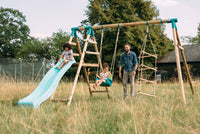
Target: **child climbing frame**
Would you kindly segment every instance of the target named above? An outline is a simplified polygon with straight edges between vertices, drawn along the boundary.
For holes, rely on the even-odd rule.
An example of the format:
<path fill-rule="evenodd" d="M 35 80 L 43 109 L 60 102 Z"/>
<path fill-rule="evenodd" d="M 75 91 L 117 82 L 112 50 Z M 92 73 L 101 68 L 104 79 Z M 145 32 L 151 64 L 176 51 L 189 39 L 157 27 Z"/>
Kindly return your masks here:
<path fill-rule="evenodd" d="M 142 45 L 140 54 L 138 58 L 139 58 L 138 75 L 139 88 L 137 88 L 137 95 L 144 95 L 154 97 L 156 97 L 155 90 L 157 82 L 156 80 L 157 64 L 157 60 L 158 56 L 157 56 L 155 48 L 150 35 L 149 26 L 147 22 L 147 29 L 145 35 L 144 40 Z M 145 81 L 145 83 L 153 84 L 153 90 L 151 90 L 151 89 L 152 85 L 150 88 L 147 89 L 150 90 L 150 91 L 147 92 L 149 93 L 142 91 L 142 85 Z M 147 66 L 145 62 L 145 59 L 150 60 L 153 62 L 154 62 L 154 67 Z M 146 49 L 148 47 L 149 49 L 153 49 L 153 53 L 149 52 L 151 51 Z M 154 75 L 153 80 L 149 78 Z M 147 43 L 147 39 L 149 39 L 149 43 Z"/>

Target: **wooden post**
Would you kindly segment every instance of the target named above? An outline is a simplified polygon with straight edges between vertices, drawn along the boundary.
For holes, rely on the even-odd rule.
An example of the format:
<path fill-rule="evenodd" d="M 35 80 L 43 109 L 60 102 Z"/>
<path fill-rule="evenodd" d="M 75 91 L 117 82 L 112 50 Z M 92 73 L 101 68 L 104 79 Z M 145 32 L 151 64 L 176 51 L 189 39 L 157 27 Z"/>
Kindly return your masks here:
<path fill-rule="evenodd" d="M 156 97 L 155 94 L 151 94 L 140 92 L 136 94 L 140 95 L 144 95 L 152 97 Z"/>
<path fill-rule="evenodd" d="M 73 37 L 74 36 L 70 36 L 70 38 L 68 42 L 70 44 L 71 44 Z"/>
<path fill-rule="evenodd" d="M 172 28 L 173 34 L 173 38 L 174 42 L 175 52 L 176 59 L 177 69 L 179 81 L 181 92 L 182 97 L 182 101 L 185 105 L 186 103 L 185 94 L 184 89 L 182 77 L 181 67 L 180 62 L 179 54 L 177 42 L 176 33 L 175 27 Z"/>
<path fill-rule="evenodd" d="M 78 79 L 79 75 L 83 62 L 85 56 L 85 52 L 87 48 L 88 44 L 87 40 L 84 45 L 83 51 L 80 61 L 79 67 L 78 67 L 74 82 L 71 94 L 69 100 L 67 104 L 69 106 L 71 103 L 75 89 Z M 90 36 L 88 33 L 86 40 L 87 39 L 88 40 Z"/>
<path fill-rule="evenodd" d="M 147 22 L 146 21 L 142 21 L 140 22 L 136 22 L 122 23 L 119 24 L 120 27 L 132 26 L 145 25 L 147 24 Z M 167 23 L 171 23 L 169 21 L 165 19 L 166 20 L 153 20 L 149 21 L 148 20 L 148 24 L 156 24 Z M 103 25 L 103 28 L 111 28 L 118 27 L 118 24 L 107 24 Z M 95 25 L 97 26 L 92 26 L 92 29 L 102 29 L 102 25 Z M 81 30 L 79 31 L 84 30 L 85 30 L 85 27 L 79 27 L 78 30 Z"/>
<path fill-rule="evenodd" d="M 86 70 L 86 67 L 83 67 L 84 72 L 86 79 L 89 89 L 90 95 L 92 95 L 91 88 L 90 86 L 88 74 Z M 77 37 L 76 39 L 76 43 L 79 53 L 80 57 L 82 57 L 82 55 L 81 48 Z M 83 62 L 84 64 L 84 61 Z"/>
<path fill-rule="evenodd" d="M 182 49 L 180 49 L 181 54 L 184 66 L 188 79 L 192 93 L 194 96 L 194 91 L 192 83 L 192 78 L 191 78 L 188 66 L 184 53 L 184 50 Z M 179 35 L 177 29 L 176 31 L 176 35 L 178 43 L 178 46 L 179 44 L 182 48 L 182 46 Z"/>

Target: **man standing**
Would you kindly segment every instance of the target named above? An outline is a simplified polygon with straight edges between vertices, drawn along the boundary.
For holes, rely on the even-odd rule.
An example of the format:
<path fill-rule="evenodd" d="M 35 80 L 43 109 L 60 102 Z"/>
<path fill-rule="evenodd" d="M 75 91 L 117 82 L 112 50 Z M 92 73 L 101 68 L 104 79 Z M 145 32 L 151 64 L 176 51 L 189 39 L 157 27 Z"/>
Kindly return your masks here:
<path fill-rule="evenodd" d="M 128 78 L 129 78 L 131 87 L 130 95 L 132 99 L 134 96 L 134 79 L 136 74 L 136 70 L 138 66 L 137 56 L 136 56 L 135 52 L 131 51 L 130 48 L 131 48 L 130 44 L 125 44 L 124 46 L 125 52 L 122 53 L 121 56 L 119 67 L 119 76 L 121 79 L 121 71 L 123 63 L 125 63 L 125 65 L 123 75 L 123 87 L 124 95 L 124 99 L 127 99 L 128 98 L 127 87 Z"/>

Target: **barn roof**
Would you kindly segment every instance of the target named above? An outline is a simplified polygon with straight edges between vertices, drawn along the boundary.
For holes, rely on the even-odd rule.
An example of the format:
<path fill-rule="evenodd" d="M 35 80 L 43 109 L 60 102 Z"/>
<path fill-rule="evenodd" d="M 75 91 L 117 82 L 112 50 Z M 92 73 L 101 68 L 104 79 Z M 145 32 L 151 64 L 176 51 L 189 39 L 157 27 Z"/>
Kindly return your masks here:
<path fill-rule="evenodd" d="M 200 62 L 200 44 L 196 44 L 198 45 L 183 45 L 185 55 L 187 62 Z M 172 51 L 168 53 L 164 56 L 158 59 L 158 63 L 172 63 L 176 62 L 175 53 L 175 51 Z M 181 62 L 182 62 L 182 58 L 180 53 L 179 52 Z"/>

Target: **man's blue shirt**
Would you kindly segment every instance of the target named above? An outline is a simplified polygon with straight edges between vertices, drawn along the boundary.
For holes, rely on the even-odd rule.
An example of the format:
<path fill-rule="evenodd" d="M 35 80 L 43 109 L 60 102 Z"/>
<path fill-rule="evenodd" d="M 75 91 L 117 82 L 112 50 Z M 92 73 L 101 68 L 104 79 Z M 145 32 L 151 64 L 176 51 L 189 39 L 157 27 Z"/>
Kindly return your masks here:
<path fill-rule="evenodd" d="M 120 64 L 118 65 L 122 67 L 123 63 L 125 63 L 125 67 L 124 68 L 126 72 L 131 72 L 135 70 L 135 65 L 138 64 L 137 57 L 135 53 L 136 52 L 130 51 L 128 55 L 127 56 L 126 52 L 123 52 L 121 55 Z"/>

